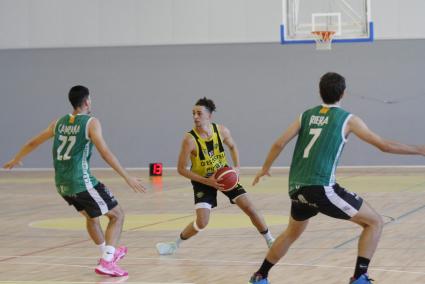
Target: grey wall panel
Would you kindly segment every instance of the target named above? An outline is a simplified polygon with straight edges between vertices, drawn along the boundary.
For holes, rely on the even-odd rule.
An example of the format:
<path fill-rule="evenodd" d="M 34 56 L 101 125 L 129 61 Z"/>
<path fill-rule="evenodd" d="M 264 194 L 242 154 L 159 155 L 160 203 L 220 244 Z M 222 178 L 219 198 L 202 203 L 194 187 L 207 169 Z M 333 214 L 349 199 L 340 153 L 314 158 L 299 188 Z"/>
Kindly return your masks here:
<path fill-rule="evenodd" d="M 175 166 L 183 133 L 192 126 L 191 111 L 195 101 L 203 95 L 214 99 L 218 108 L 214 120 L 229 127 L 240 149 L 242 166 L 260 166 L 273 140 L 306 108 L 320 103 L 317 87 L 319 78 L 325 71 L 336 71 L 346 76 L 348 85 L 347 95 L 343 104 L 345 108 L 362 117 L 370 127 L 385 137 L 409 143 L 425 143 L 425 135 L 422 120 L 425 95 L 423 80 L 425 61 L 423 54 L 425 40 L 382 41 L 371 44 L 335 44 L 331 52 L 316 51 L 312 45 L 286 46 L 275 44 L 192 45 L 180 46 L 154 46 L 119 48 L 100 48 L 0 50 L 0 133 L 0 156 L 2 162 L 10 158 L 24 141 L 48 125 L 50 120 L 71 111 L 66 95 L 69 88 L 75 84 L 86 84 L 91 90 L 95 115 L 102 121 L 105 139 L 126 167 L 146 167 L 150 161 L 162 161 L 167 166 Z M 407 165 L 424 164 L 421 157 L 387 155 L 351 137 L 342 159 L 344 165 Z M 50 142 L 26 159 L 26 167 L 50 167 Z M 293 143 L 275 165 L 288 166 Z M 106 166 L 96 154 L 92 166 Z"/>

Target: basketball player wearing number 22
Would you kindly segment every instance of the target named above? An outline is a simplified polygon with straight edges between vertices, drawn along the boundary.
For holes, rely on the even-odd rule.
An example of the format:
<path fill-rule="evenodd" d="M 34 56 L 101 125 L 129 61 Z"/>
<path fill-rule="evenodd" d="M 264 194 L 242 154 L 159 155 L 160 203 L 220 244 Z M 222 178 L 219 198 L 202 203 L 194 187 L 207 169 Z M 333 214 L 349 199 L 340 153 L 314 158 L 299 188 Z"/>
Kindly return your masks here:
<path fill-rule="evenodd" d="M 109 149 L 103 136 L 100 121 L 91 116 L 92 102 L 88 87 L 77 85 L 71 88 L 68 94 L 68 98 L 73 108 L 73 112 L 51 122 L 49 126 L 24 144 L 17 154 L 2 167 L 6 169 L 11 169 L 21 164 L 23 158 L 51 139 L 53 140 L 52 155 L 55 174 L 55 182 L 57 191 L 69 205 L 74 207 L 86 219 L 86 229 L 93 242 L 99 247 L 101 256 L 94 270 L 97 274 L 119 277 L 127 276 L 128 272 L 116 264 L 127 254 L 127 247 L 118 245 L 122 231 L 125 215 L 117 200 L 109 189 L 95 177 L 91 174 L 90 161 L 93 145 L 97 149 L 101 156 L 126 182 L 135 192 L 142 192 L 146 191 L 138 178 L 130 176 L 115 156 Z M 110 220 L 104 233 L 100 221 L 100 216 L 105 216 Z"/>
<path fill-rule="evenodd" d="M 158 243 L 156 247 L 160 255 L 165 255 L 174 254 L 178 247 L 190 238 L 206 228 L 208 224 L 210 215 L 211 209 L 217 206 L 217 192 L 220 191 L 228 197 L 231 203 L 240 207 L 244 213 L 248 215 L 254 225 L 263 236 L 269 248 L 274 240 L 262 216 L 258 213 L 243 187 L 239 184 L 228 190 L 225 189 L 225 185 L 219 182 L 223 179 L 217 180 L 214 174 L 219 170 L 228 165 L 224 148 L 225 144 L 229 149 L 234 166 L 235 171 L 239 173 L 239 155 L 238 150 L 229 130 L 222 125 L 212 123 L 212 114 L 216 108 L 213 101 L 204 97 L 198 100 L 193 108 L 192 113 L 194 123 L 194 127 L 184 136 L 180 152 L 177 166 L 179 174 L 189 179 L 193 185 L 196 219 L 188 224 L 174 242 Z M 187 168 L 189 160 L 191 161 L 191 169 Z"/>

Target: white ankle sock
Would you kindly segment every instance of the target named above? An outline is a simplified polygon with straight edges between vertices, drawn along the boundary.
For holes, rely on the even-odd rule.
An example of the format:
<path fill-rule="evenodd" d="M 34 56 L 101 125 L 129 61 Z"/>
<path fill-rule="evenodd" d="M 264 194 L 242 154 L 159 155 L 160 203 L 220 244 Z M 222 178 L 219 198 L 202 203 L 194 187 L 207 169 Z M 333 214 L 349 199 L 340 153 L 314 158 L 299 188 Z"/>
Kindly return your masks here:
<path fill-rule="evenodd" d="M 267 230 L 267 232 L 263 234 L 262 234 L 266 241 L 269 241 L 274 239 L 272 235 L 271 234 L 270 230 Z"/>
<path fill-rule="evenodd" d="M 96 246 L 100 247 L 99 248 L 102 255 L 103 255 L 103 254 L 105 250 L 106 243 L 104 242 Z"/>
<path fill-rule="evenodd" d="M 109 262 L 113 260 L 114 255 L 115 251 L 115 248 L 112 246 L 106 245 L 103 253 L 102 257 L 104 260 Z"/>

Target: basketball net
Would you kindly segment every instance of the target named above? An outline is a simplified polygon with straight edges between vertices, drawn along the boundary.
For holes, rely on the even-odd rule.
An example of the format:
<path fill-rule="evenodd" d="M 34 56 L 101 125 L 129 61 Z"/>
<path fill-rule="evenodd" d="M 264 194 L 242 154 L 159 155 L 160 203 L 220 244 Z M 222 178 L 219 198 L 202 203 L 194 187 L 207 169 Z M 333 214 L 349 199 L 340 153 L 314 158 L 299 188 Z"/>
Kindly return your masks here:
<path fill-rule="evenodd" d="M 316 42 L 316 49 L 319 50 L 331 50 L 332 48 L 332 41 L 334 36 L 336 32 L 334 31 L 313 31 L 312 34 L 313 35 Z"/>

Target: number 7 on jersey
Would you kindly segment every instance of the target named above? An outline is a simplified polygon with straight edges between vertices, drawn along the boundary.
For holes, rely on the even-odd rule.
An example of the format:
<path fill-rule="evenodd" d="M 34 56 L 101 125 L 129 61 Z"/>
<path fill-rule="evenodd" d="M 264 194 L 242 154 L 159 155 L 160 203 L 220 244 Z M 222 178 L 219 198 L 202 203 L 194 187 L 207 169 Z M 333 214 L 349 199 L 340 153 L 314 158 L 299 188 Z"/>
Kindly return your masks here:
<path fill-rule="evenodd" d="M 310 135 L 313 135 L 312 139 L 310 141 L 306 147 L 304 151 L 303 158 L 308 158 L 310 151 L 312 147 L 319 137 L 321 133 L 322 129 L 320 128 L 311 128 L 309 132 Z"/>

